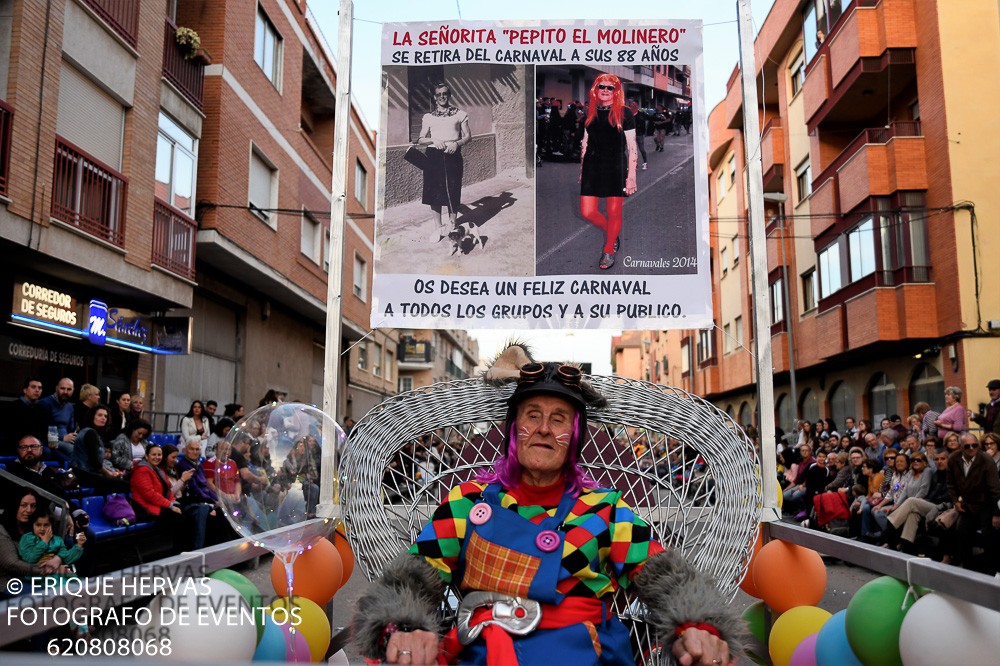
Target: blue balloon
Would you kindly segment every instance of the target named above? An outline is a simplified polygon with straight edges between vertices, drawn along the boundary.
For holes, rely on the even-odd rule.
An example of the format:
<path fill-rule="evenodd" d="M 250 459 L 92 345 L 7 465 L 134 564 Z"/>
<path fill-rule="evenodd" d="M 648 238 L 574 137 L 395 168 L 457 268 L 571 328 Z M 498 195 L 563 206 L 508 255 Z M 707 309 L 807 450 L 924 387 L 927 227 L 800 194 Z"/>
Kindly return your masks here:
<path fill-rule="evenodd" d="M 253 657 L 253 661 L 273 661 L 284 662 L 286 657 L 286 643 L 284 633 L 279 625 L 275 623 L 267 613 L 263 613 L 263 623 L 264 629 Z"/>
<path fill-rule="evenodd" d="M 823 625 L 818 634 L 815 646 L 817 666 L 863 666 L 854 653 L 848 641 L 846 630 L 846 609 L 836 613 Z"/>

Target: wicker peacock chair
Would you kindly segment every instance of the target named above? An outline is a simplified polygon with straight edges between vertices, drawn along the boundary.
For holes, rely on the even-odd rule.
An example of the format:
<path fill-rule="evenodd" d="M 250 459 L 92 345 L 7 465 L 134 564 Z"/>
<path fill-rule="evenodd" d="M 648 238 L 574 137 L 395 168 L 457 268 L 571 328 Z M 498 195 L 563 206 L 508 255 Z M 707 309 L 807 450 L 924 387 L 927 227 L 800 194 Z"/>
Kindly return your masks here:
<path fill-rule="evenodd" d="M 594 387 L 609 400 L 607 408 L 588 411 L 589 435 L 580 455 L 581 464 L 602 486 L 622 489 L 625 499 L 651 526 L 663 546 L 679 548 L 696 567 L 713 575 L 724 597 L 732 599 L 744 574 L 762 506 L 756 449 L 729 416 L 701 398 L 675 388 L 619 377 L 589 376 Z M 341 470 L 343 514 L 358 563 L 370 581 L 375 578 L 389 561 L 411 544 L 449 489 L 471 478 L 499 456 L 507 400 L 514 387 L 495 388 L 475 379 L 434 384 L 393 397 L 371 410 L 353 429 Z M 616 613 L 632 630 L 638 664 L 658 662 L 657 639 L 643 621 L 644 607 L 622 592 L 613 602 Z M 443 608 L 444 613 L 454 612 L 454 597 Z"/>

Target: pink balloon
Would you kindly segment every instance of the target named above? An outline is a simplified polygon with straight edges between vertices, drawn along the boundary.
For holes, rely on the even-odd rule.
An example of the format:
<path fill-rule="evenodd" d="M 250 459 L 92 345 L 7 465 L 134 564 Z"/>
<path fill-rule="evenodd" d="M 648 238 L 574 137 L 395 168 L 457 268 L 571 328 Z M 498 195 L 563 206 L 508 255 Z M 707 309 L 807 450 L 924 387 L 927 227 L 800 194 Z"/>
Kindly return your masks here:
<path fill-rule="evenodd" d="M 818 633 L 814 633 L 804 638 L 794 650 L 788 666 L 817 666 L 816 651 L 815 649 Z"/>
<path fill-rule="evenodd" d="M 281 625 L 283 631 L 285 635 L 286 649 L 286 662 L 295 663 L 311 663 L 311 657 L 309 645 L 302 631 L 294 630 L 289 623 Z"/>

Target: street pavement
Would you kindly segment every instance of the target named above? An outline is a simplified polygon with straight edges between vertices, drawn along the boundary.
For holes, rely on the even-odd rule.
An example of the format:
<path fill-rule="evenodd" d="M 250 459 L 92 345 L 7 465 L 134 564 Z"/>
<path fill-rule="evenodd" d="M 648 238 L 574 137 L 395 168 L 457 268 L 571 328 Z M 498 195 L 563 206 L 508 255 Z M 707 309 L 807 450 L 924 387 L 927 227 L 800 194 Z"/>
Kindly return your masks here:
<path fill-rule="evenodd" d="M 690 259 L 696 257 L 695 209 L 693 135 L 667 136 L 665 151 L 655 152 L 652 137 L 646 137 L 645 144 L 649 167 L 643 172 L 640 153 L 637 174 L 638 191 L 626 199 L 623 206 L 623 231 L 616 265 L 607 272 L 598 269 L 604 242 L 604 234 L 579 214 L 579 187 L 580 164 L 576 162 L 545 162 L 536 172 L 537 221 L 536 226 L 536 262 L 538 275 L 611 274 L 615 275 L 644 274 L 683 274 L 696 272 L 696 264 L 691 265 Z M 665 260 L 669 265 L 663 268 L 627 268 L 626 257 L 643 260 Z"/>

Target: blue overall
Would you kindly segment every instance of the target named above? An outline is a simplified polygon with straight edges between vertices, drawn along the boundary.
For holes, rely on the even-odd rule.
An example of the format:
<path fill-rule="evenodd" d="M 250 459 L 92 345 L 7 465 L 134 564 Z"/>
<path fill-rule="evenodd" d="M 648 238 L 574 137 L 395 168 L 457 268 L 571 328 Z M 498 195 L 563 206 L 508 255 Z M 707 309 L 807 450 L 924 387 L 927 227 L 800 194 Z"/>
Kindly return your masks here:
<path fill-rule="evenodd" d="M 474 533 L 491 545 L 508 549 L 540 559 L 540 567 L 531 582 L 528 597 L 543 604 L 559 604 L 566 596 L 557 591 L 556 584 L 572 574 L 562 567 L 562 557 L 565 535 L 560 528 L 576 502 L 576 498 L 567 493 L 562 498 L 554 516 L 547 516 L 537 524 L 521 516 L 516 511 L 501 507 L 498 484 L 490 484 L 483 492 L 483 498 L 493 511 L 488 520 L 479 526 L 469 519 L 460 559 L 463 568 L 459 575 L 465 577 L 466 553 Z M 526 636 L 511 635 L 520 666 L 549 666 L 553 664 L 592 665 L 635 665 L 628 630 L 616 616 L 594 623 L 601 648 L 600 656 L 595 652 L 590 631 L 583 622 L 555 629 L 537 629 Z M 486 642 L 480 637 L 460 653 L 461 664 L 486 664 Z M 553 531 L 560 538 L 557 547 L 546 552 L 535 541 L 543 531 Z"/>

